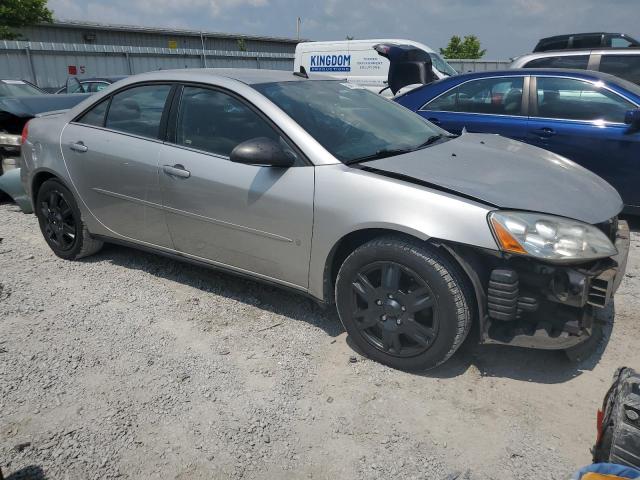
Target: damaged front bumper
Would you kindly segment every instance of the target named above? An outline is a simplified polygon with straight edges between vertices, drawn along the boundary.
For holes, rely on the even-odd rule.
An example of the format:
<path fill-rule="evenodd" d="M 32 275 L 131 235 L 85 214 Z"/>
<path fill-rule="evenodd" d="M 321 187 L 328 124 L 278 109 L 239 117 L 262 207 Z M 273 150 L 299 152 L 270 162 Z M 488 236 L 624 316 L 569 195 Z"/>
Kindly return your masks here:
<path fill-rule="evenodd" d="M 33 211 L 30 199 L 25 191 L 20 178 L 20 159 L 21 137 L 20 135 L 11 134 L 0 132 L 0 191 L 12 198 L 18 205 L 24 213 L 32 213 Z"/>
<path fill-rule="evenodd" d="M 532 348 L 562 350 L 580 345 L 591 337 L 595 329 L 594 313 L 610 304 L 625 274 L 630 242 L 629 228 L 626 222 L 616 220 L 610 234 L 618 252 L 615 256 L 579 266 L 561 266 L 548 264 L 528 258 L 516 257 L 497 257 L 489 255 L 475 255 L 467 265 L 477 273 L 474 280 L 476 295 L 480 304 L 482 343 L 503 344 Z M 468 259 L 469 255 L 457 250 Z"/>

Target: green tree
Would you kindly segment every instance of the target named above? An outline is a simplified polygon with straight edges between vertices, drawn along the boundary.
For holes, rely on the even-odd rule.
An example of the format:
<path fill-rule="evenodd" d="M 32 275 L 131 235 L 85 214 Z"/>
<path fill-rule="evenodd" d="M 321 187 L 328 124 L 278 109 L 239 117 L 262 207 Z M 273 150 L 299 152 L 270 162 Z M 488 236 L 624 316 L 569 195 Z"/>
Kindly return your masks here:
<path fill-rule="evenodd" d="M 481 44 L 478 38 L 474 35 L 466 35 L 463 40 L 457 35 L 453 35 L 450 40 L 446 48 L 440 48 L 441 55 L 448 59 L 480 59 L 485 55 L 486 51 L 485 49 L 481 49 Z"/>
<path fill-rule="evenodd" d="M 53 20 L 52 11 L 47 8 L 47 0 L 0 0 L 0 39 L 5 39 L 9 40 L 19 38 L 20 34 L 16 33 L 14 29 L 23 27 L 43 22 L 50 22 Z"/>

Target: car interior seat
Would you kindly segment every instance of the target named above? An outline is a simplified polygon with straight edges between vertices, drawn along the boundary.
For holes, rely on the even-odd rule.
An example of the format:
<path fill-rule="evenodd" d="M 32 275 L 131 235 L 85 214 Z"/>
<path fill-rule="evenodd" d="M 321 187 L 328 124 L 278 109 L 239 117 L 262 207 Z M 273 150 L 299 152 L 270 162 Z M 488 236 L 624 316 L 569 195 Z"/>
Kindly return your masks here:
<path fill-rule="evenodd" d="M 521 111 L 523 93 L 521 89 L 513 88 L 507 92 L 504 98 L 503 104 L 504 108 L 504 114 L 510 115 L 519 114 Z"/>

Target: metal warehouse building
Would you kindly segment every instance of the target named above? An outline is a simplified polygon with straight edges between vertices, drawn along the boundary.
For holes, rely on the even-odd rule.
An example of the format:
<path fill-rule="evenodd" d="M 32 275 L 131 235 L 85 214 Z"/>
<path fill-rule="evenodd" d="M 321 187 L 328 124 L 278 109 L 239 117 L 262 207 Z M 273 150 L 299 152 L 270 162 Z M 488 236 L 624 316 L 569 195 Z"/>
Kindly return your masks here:
<path fill-rule="evenodd" d="M 88 76 L 126 75 L 161 69 L 213 67 L 266 68 L 292 70 L 295 47 L 299 40 L 284 38 L 157 28 L 62 21 L 58 21 L 51 24 L 44 24 L 18 30 L 22 36 L 20 41 L 0 41 L 0 78 L 26 79 L 42 87 L 49 88 L 63 85 L 69 75 Z"/>

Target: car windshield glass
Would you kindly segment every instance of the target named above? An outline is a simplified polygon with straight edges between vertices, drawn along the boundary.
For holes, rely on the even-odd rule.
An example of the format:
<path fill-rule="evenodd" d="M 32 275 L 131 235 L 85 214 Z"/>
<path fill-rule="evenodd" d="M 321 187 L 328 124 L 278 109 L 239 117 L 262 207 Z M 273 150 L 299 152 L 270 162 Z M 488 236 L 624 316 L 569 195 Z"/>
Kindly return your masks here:
<path fill-rule="evenodd" d="M 429 56 L 431 57 L 433 67 L 439 71 L 449 76 L 453 76 L 459 73 L 445 61 L 441 56 L 434 52 L 429 52 Z"/>
<path fill-rule="evenodd" d="M 43 93 L 41 90 L 34 86 L 23 81 L 17 80 L 0 80 L 0 97 L 30 96 L 37 95 L 42 95 Z"/>
<path fill-rule="evenodd" d="M 346 163 L 383 156 L 392 156 L 429 145 L 434 142 L 428 140 L 435 136 L 448 135 L 445 131 L 428 122 L 418 115 L 395 103 L 365 89 L 337 81 L 291 81 L 255 85 L 254 87 L 287 113 L 326 149 L 339 160 Z"/>

